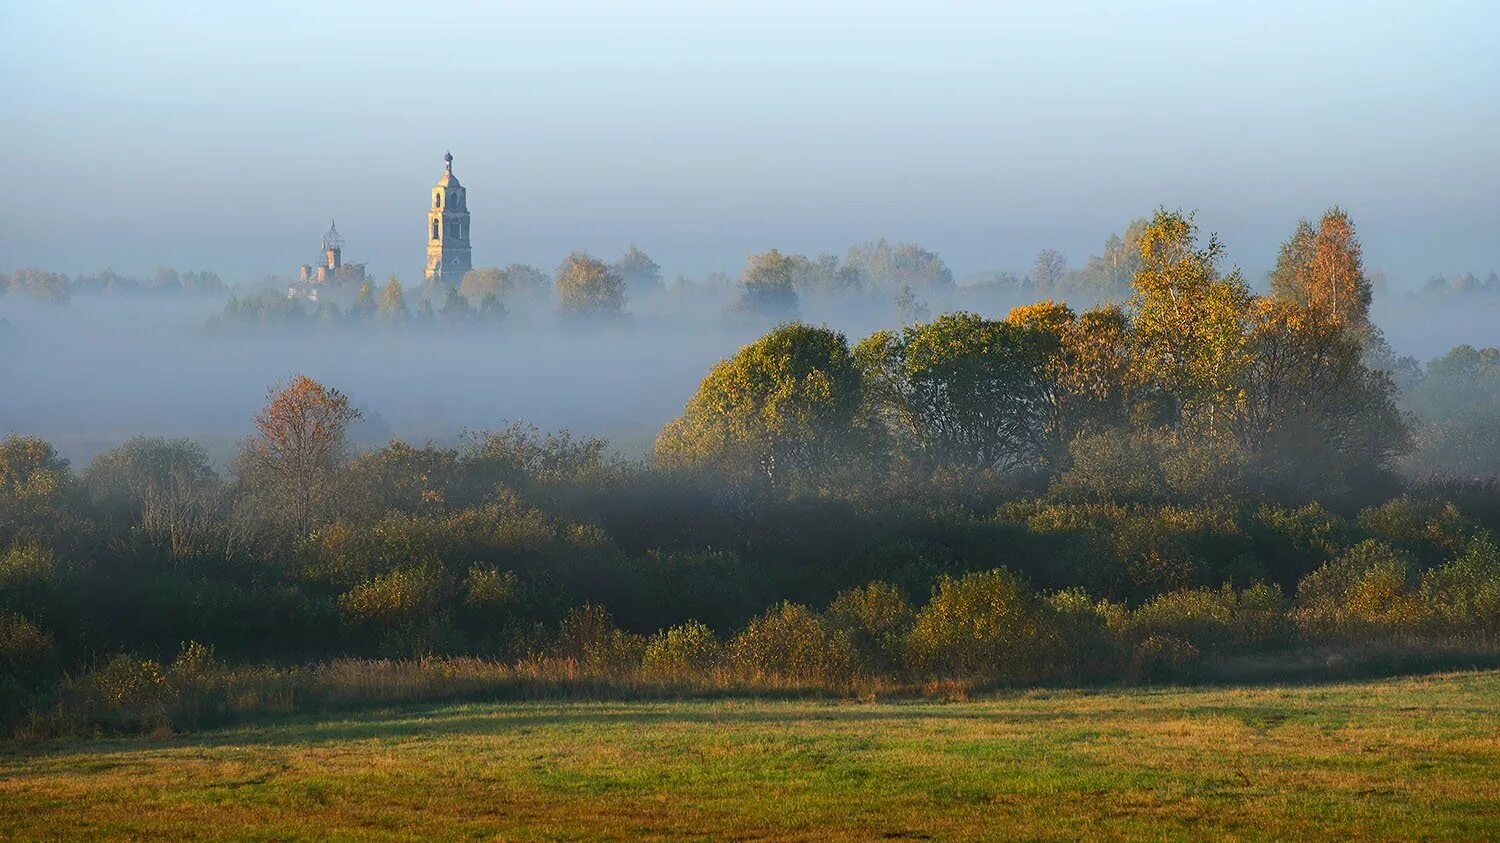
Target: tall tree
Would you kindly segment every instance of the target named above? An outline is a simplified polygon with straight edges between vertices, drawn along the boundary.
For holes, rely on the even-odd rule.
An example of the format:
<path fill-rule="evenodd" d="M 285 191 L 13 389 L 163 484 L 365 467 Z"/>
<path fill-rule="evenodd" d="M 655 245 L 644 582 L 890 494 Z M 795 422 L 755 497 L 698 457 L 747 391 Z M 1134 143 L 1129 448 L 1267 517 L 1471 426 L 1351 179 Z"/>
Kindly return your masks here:
<path fill-rule="evenodd" d="M 1234 433 L 1257 475 L 1284 496 L 1348 495 L 1378 479 L 1409 446 L 1409 431 L 1395 403 L 1396 387 L 1389 374 L 1366 367 L 1360 337 L 1319 309 L 1273 298 L 1256 298 L 1247 335 L 1247 350 Z"/>
<path fill-rule="evenodd" d="M 139 526 L 146 535 L 164 541 L 174 558 L 188 557 L 219 512 L 220 484 L 202 447 L 190 440 L 137 437 L 93 460 L 84 475 L 84 485 L 96 510 L 119 526 Z"/>
<path fill-rule="evenodd" d="M 548 298 L 550 282 L 545 273 L 529 265 L 514 263 L 503 268 L 487 267 L 473 269 L 466 273 L 460 283 L 459 290 L 471 305 L 483 309 L 492 309 L 502 313 L 507 310 L 533 310 L 544 304 Z"/>
<path fill-rule="evenodd" d="M 1362 248 L 1351 220 L 1342 209 L 1335 207 L 1325 212 L 1316 228 L 1305 220 L 1300 221 L 1292 236 L 1282 247 L 1270 277 L 1272 293 L 1276 297 L 1312 308 L 1327 320 L 1363 333 L 1369 326 L 1369 309 L 1373 295 L 1373 286 L 1362 267 Z"/>
<path fill-rule="evenodd" d="M 1140 240 L 1141 261 L 1134 278 L 1135 295 L 1131 301 L 1135 376 L 1148 387 L 1159 406 L 1162 423 L 1218 429 L 1230 420 L 1238 394 L 1238 382 L 1245 363 L 1244 346 L 1251 296 L 1238 271 L 1221 277 L 1216 266 L 1223 250 L 1216 236 L 1211 235 L 1207 244 L 1199 247 L 1193 215 L 1159 209 Z"/>
<path fill-rule="evenodd" d="M 362 416 L 360 411 L 351 406 L 346 396 L 303 375 L 296 375 L 287 385 L 268 391 L 268 402 L 256 418 L 256 435 L 251 439 L 242 455 L 244 472 L 271 481 L 273 496 L 294 526 L 304 532 L 312 528 L 317 503 L 328 491 L 333 474 L 343 460 L 346 433 L 350 424 Z"/>
<path fill-rule="evenodd" d="M 373 317 L 376 309 L 375 294 L 371 283 L 365 282 L 359 289 L 349 311 L 350 317 L 355 320 L 367 320 Z"/>
<path fill-rule="evenodd" d="M 472 320 L 474 313 L 473 309 L 458 288 L 451 286 L 447 286 L 444 296 L 444 302 L 439 314 L 440 319 L 446 324 L 455 327 L 464 325 Z"/>
<path fill-rule="evenodd" d="M 1149 222 L 1138 219 L 1130 222 L 1123 233 L 1110 235 L 1099 255 L 1091 256 L 1083 269 L 1070 282 L 1071 292 L 1084 295 L 1099 301 L 1121 301 L 1129 296 L 1131 283 L 1140 260 L 1139 242 Z"/>

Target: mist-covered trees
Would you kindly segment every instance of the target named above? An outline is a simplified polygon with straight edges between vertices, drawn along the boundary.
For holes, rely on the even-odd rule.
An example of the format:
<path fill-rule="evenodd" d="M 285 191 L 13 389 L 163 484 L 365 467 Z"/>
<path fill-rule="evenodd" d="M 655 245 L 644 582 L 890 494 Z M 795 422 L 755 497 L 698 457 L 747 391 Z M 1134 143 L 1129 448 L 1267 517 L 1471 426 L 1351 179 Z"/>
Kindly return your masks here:
<path fill-rule="evenodd" d="M 1141 259 L 1140 240 L 1148 225 L 1148 220 L 1138 219 L 1130 222 L 1122 234 L 1112 234 L 1106 241 L 1100 254 L 1090 257 L 1086 264 L 1079 272 L 1073 286 L 1080 291 L 1094 296 L 1101 300 L 1115 300 L 1127 296 Z"/>
<path fill-rule="evenodd" d="M 1059 290 L 1063 287 L 1066 271 L 1066 258 L 1059 252 L 1053 249 L 1043 249 L 1035 258 L 1029 278 L 1033 289 L 1042 290 Z"/>
<path fill-rule="evenodd" d="M 593 319 L 618 317 L 624 314 L 625 300 L 624 281 L 617 271 L 602 261 L 582 252 L 574 252 L 558 268 L 555 275 L 555 284 L 562 313 L 571 318 Z"/>
<path fill-rule="evenodd" d="M 382 288 L 376 302 L 375 319 L 380 323 L 387 326 L 396 326 L 407 320 L 410 316 L 405 300 L 403 288 L 398 279 L 392 276 Z"/>
<path fill-rule="evenodd" d="M 632 242 L 626 253 L 612 265 L 612 269 L 619 275 L 624 285 L 627 297 L 632 300 L 643 300 L 662 292 L 663 286 L 660 266 Z"/>
<path fill-rule="evenodd" d="M 750 257 L 740 279 L 740 294 L 737 307 L 741 312 L 771 319 L 783 319 L 793 317 L 797 312 L 798 296 L 794 283 L 795 261 L 777 250 L 773 249 L 768 252 Z"/>
<path fill-rule="evenodd" d="M 459 289 L 470 305 L 482 311 L 500 309 L 517 310 L 536 310 L 547 299 L 551 291 L 549 280 L 543 272 L 529 265 L 513 263 L 503 268 L 490 267 L 473 269 L 466 273 L 460 283 Z"/>
<path fill-rule="evenodd" d="M 1252 469 L 1268 482 L 1282 486 L 1282 491 L 1309 497 L 1319 494 L 1346 494 L 1361 485 L 1377 481 L 1411 445 L 1407 425 L 1396 406 L 1396 388 L 1388 373 L 1367 368 L 1361 338 L 1314 307 L 1263 298 L 1254 303 L 1245 351 L 1245 365 L 1235 426 L 1239 442 L 1254 461 Z"/>
<path fill-rule="evenodd" d="M 223 293 L 227 285 L 217 273 L 206 270 L 179 270 L 164 266 L 148 279 L 125 276 L 108 269 L 73 277 L 39 268 L 22 268 L 9 275 L 0 274 L 0 293 L 24 294 L 38 301 L 55 304 L 67 303 L 73 295 L 122 294 L 179 295 L 211 295 Z"/>
<path fill-rule="evenodd" d="M 714 367 L 687 404 L 681 417 L 664 428 L 656 441 L 656 459 L 669 466 L 718 469 L 732 476 L 764 478 L 774 483 L 826 469 L 851 447 L 853 425 L 862 401 L 861 377 L 845 338 L 834 331 L 798 324 L 781 326 Z"/>
<path fill-rule="evenodd" d="M 1147 224 L 1131 227 L 1139 255 L 1112 265 L 1134 267 L 1131 299 L 1124 305 L 1103 305 L 1077 315 L 1069 306 L 1049 300 L 1014 309 L 1004 321 L 958 312 L 872 335 L 855 348 L 862 410 L 844 419 L 847 454 L 862 454 L 873 471 L 888 460 L 925 473 L 950 468 L 1003 472 L 1021 469 L 1087 497 L 1161 499 L 1235 494 L 1258 488 L 1295 499 L 1348 495 L 1381 482 L 1410 443 L 1390 376 L 1369 367 L 1363 335 L 1319 305 L 1253 295 L 1237 271 L 1221 272 L 1222 245 L 1213 236 L 1202 242 L 1191 214 L 1162 210 Z M 756 418 L 758 435 L 798 423 L 775 415 L 798 406 L 773 399 L 789 387 L 775 378 L 729 380 L 751 358 L 789 337 L 784 327 L 715 369 L 683 418 L 665 430 L 656 451 L 665 464 L 684 464 L 687 453 L 726 451 L 730 441 L 753 442 L 744 418 Z M 746 277 L 780 290 L 792 276 L 794 261 L 774 251 L 755 258 Z"/>
<path fill-rule="evenodd" d="M 1056 250 L 1046 249 L 1039 252 L 1030 271 L 1023 280 L 1012 276 L 1007 279 L 1008 286 L 1029 291 L 1033 295 L 1071 300 L 1076 304 L 1119 302 L 1130 296 L 1134 277 L 1141 261 L 1140 240 L 1148 225 L 1148 220 L 1138 219 L 1130 222 L 1122 234 L 1110 234 L 1099 254 L 1091 256 L 1083 267 L 1069 271 L 1066 257 Z"/>
<path fill-rule="evenodd" d="M 845 262 L 868 289 L 894 293 L 907 286 L 916 291 L 951 288 L 954 283 L 953 274 L 938 254 L 915 244 L 891 244 L 884 239 L 851 247 Z"/>
<path fill-rule="evenodd" d="M 1500 389 L 1500 349 L 1462 345 L 1428 364 L 1425 375 L 1408 394 L 1407 402 L 1416 418 L 1416 450 L 1409 463 L 1416 474 L 1472 479 L 1500 477 Z"/>

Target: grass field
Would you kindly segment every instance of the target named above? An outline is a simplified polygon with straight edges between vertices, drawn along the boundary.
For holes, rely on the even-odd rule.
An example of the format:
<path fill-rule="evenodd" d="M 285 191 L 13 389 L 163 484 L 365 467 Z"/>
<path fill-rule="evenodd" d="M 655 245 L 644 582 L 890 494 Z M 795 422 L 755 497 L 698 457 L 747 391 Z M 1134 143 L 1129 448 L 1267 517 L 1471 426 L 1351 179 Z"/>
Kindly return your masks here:
<path fill-rule="evenodd" d="M 1472 672 L 1383 681 L 1288 687 L 1006 693 L 962 703 L 727 700 L 635 703 L 501 703 L 401 709 L 319 719 L 296 719 L 185 736 L 13 746 L 0 755 L 0 838 L 389 838 L 607 839 L 612 838 L 792 839 L 1199 838 L 1500 838 L 1500 672 Z"/>

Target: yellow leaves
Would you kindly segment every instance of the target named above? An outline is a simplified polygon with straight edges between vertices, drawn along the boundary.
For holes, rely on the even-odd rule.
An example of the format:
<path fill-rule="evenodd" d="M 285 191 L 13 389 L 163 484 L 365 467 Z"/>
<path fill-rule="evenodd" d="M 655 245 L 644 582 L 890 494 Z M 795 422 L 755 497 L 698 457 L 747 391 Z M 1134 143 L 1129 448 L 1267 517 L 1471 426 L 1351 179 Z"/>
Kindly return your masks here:
<path fill-rule="evenodd" d="M 684 408 L 683 416 L 667 426 L 657 440 L 657 454 L 664 464 L 682 467 L 713 463 L 733 472 L 760 474 L 772 477 L 785 470 L 805 467 L 839 444 L 848 432 L 861 401 L 861 380 L 845 337 L 829 330 L 794 323 L 781 326 L 714 367 Z"/>
<path fill-rule="evenodd" d="M 1044 300 L 1028 305 L 1015 307 L 1008 314 L 1005 321 L 1014 325 L 1039 329 L 1059 333 L 1077 318 L 1072 309 L 1065 303 L 1049 300 Z"/>

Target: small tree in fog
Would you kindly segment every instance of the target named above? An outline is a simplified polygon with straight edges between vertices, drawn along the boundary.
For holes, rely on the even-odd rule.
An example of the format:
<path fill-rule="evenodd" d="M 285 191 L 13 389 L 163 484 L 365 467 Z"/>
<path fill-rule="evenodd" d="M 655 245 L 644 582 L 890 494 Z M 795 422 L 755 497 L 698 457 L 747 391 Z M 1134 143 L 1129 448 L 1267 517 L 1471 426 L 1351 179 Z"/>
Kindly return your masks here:
<path fill-rule="evenodd" d="M 1030 277 L 1032 289 L 1046 293 L 1057 291 L 1063 284 L 1066 270 L 1066 258 L 1059 252 L 1053 249 L 1044 249 L 1036 256 Z"/>
<path fill-rule="evenodd" d="M 303 532 L 311 528 L 315 504 L 325 490 L 331 476 L 342 460 L 347 429 L 361 415 L 338 390 L 328 388 L 305 376 L 297 375 L 284 387 L 272 389 L 268 394 L 268 402 L 256 419 L 257 434 L 249 442 L 243 457 L 249 469 L 272 482 L 279 500 L 291 521 Z"/>
<path fill-rule="evenodd" d="M 349 311 L 350 318 L 357 321 L 371 318 L 374 314 L 376 307 L 374 290 L 370 282 L 365 282 L 359 289 Z"/>
<path fill-rule="evenodd" d="M 774 319 L 790 318 L 797 313 L 798 298 L 793 282 L 794 261 L 773 248 L 768 252 L 751 257 L 741 277 L 741 294 L 737 307 L 740 311 Z"/>
<path fill-rule="evenodd" d="M 619 273 L 603 262 L 583 252 L 575 252 L 565 259 L 556 272 L 555 283 L 562 311 L 565 316 L 580 318 L 613 318 L 623 314 L 625 302 L 624 282 Z"/>
<path fill-rule="evenodd" d="M 396 324 L 406 320 L 409 315 L 404 299 L 404 294 L 402 286 L 397 278 L 392 276 L 382 289 L 378 299 L 376 314 L 377 319 L 384 324 Z"/>
<path fill-rule="evenodd" d="M 641 298 L 660 292 L 663 287 L 660 266 L 645 253 L 632 243 L 628 251 L 612 267 L 621 277 L 628 295 L 632 298 Z"/>
<path fill-rule="evenodd" d="M 465 298 L 456 287 L 448 286 L 446 291 L 442 308 L 439 312 L 440 317 L 443 322 L 451 326 L 458 326 L 469 322 L 473 316 L 473 309 Z"/>

